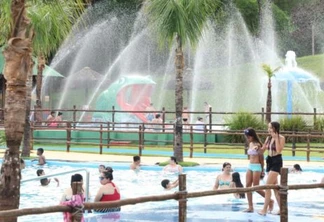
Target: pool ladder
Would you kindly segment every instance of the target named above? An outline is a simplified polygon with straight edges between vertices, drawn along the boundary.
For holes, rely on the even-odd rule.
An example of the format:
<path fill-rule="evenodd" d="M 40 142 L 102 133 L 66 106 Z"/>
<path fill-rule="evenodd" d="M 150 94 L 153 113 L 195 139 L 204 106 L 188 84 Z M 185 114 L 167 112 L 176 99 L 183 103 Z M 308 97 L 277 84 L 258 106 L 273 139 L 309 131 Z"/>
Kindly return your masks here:
<path fill-rule="evenodd" d="M 89 182 L 90 174 L 88 170 L 83 168 L 81 169 L 79 169 L 68 171 L 58 173 L 50 174 L 42 176 L 37 176 L 39 177 L 32 178 L 21 180 L 21 183 L 23 183 L 38 180 L 50 177 L 62 175 L 78 172 L 83 171 L 87 172 L 86 173 L 86 194 L 87 194 L 85 198 L 85 202 L 88 202 L 89 190 Z"/>

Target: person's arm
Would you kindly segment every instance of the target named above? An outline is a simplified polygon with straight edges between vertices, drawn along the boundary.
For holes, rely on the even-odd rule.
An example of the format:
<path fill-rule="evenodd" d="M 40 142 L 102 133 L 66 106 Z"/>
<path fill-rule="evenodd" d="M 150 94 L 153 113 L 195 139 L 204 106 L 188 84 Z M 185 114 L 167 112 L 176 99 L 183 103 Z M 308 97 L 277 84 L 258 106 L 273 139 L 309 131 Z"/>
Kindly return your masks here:
<path fill-rule="evenodd" d="M 94 202 L 99 202 L 103 195 L 103 193 L 102 188 L 100 188 L 97 193 L 94 199 Z"/>
<path fill-rule="evenodd" d="M 217 190 L 219 186 L 219 176 L 217 176 L 216 179 L 215 184 L 213 188 L 213 190 Z"/>
<path fill-rule="evenodd" d="M 274 137 L 276 147 L 276 151 L 277 153 L 281 153 L 283 151 L 285 144 L 285 137 L 281 136 L 278 136 L 280 135 L 276 133 Z"/>
<path fill-rule="evenodd" d="M 183 173 L 183 169 L 181 165 L 178 165 L 178 170 L 181 175 Z"/>
<path fill-rule="evenodd" d="M 170 188 L 171 189 L 172 189 L 178 186 L 179 185 L 179 181 L 177 180 L 173 182 L 172 181 Z"/>
<path fill-rule="evenodd" d="M 57 188 L 59 185 L 59 180 L 56 178 L 53 179 L 57 182 Z"/>
<path fill-rule="evenodd" d="M 269 139 L 271 138 L 268 136 L 265 141 L 261 149 L 260 149 L 262 152 L 263 154 L 264 152 L 267 148 Z"/>
<path fill-rule="evenodd" d="M 324 183 L 324 176 L 321 181 L 321 183 Z"/>
<path fill-rule="evenodd" d="M 264 173 L 264 153 L 263 155 L 264 151 L 263 152 L 262 148 L 259 148 L 259 153 L 258 151 L 259 155 L 259 161 L 261 165 L 262 171 L 261 173 Z"/>
<path fill-rule="evenodd" d="M 131 164 L 130 167 L 131 170 L 135 170 L 136 168 L 137 167 L 133 164 Z"/>
<path fill-rule="evenodd" d="M 234 182 L 230 182 L 230 183 L 229 187 L 232 188 L 236 188 L 235 183 Z"/>

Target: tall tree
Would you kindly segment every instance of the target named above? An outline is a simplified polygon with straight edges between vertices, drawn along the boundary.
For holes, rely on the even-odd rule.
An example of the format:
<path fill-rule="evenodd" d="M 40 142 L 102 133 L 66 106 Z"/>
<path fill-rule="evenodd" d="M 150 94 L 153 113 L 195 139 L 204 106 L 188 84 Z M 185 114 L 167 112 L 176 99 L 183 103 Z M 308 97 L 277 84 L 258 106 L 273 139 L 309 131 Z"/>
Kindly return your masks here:
<path fill-rule="evenodd" d="M 175 62 L 176 72 L 175 79 L 176 83 L 175 92 L 175 103 L 176 115 L 175 134 L 174 155 L 178 161 L 183 161 L 183 143 L 182 132 L 183 134 L 182 123 L 183 97 L 183 75 L 185 63 L 184 62 L 184 58 L 183 47 L 188 43 L 194 46 L 198 43 L 209 17 L 215 13 L 219 5 L 219 1 L 215 0 L 147 0 L 144 4 L 145 9 L 150 22 L 150 24 L 154 31 L 158 36 L 160 45 L 166 45 L 170 47 L 174 44 L 176 45 L 176 51 Z"/>
<path fill-rule="evenodd" d="M 65 22 L 69 21 L 81 12 L 83 8 L 83 2 L 80 0 L 54 0 L 50 1 L 24 0 L 0 0 L 0 6 L 1 10 L 0 19 L 2 26 L 0 29 L 1 35 L 6 36 L 7 42 L 0 38 L 0 45 L 5 44 L 3 53 L 5 58 L 4 75 L 7 84 L 5 101 L 4 120 L 7 149 L 5 153 L 3 163 L 1 167 L 0 184 L 0 210 L 16 209 L 19 207 L 20 193 L 20 179 L 21 179 L 19 150 L 23 135 L 25 123 L 26 111 L 26 84 L 28 76 L 31 74 L 33 65 L 32 56 L 32 50 L 39 51 L 45 52 L 53 47 L 52 44 L 40 46 L 34 45 L 38 38 L 42 38 L 44 33 L 40 33 L 37 27 L 38 22 L 34 23 L 29 19 L 30 14 L 35 7 L 41 3 L 43 7 L 44 15 L 54 9 L 61 9 L 61 13 L 56 15 L 61 18 L 60 26 L 54 27 L 58 30 L 64 29 Z M 8 222 L 17 221 L 17 218 L 0 218 L 0 222 L 4 221 Z M 50 18 L 47 14 L 41 19 L 46 20 Z M 65 2 L 70 2 L 70 12 Z M 48 25 L 48 29 L 54 28 Z M 44 39 L 44 42 L 51 41 Z"/>
<path fill-rule="evenodd" d="M 272 86 L 271 79 L 275 74 L 275 72 L 279 70 L 280 67 L 275 68 L 277 69 L 273 69 L 267 64 L 262 64 L 262 67 L 266 74 L 267 74 L 268 80 L 268 89 L 266 105 L 266 119 L 267 123 L 270 123 L 271 121 L 272 102 L 272 92 L 271 90 Z"/>

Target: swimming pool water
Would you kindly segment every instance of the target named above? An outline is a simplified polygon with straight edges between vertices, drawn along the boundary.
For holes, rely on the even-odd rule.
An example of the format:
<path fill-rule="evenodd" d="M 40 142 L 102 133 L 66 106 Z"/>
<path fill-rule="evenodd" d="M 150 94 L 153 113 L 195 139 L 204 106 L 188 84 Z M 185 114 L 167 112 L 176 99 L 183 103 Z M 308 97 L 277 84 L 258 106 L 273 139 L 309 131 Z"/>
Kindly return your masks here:
<path fill-rule="evenodd" d="M 233 222 L 246 221 L 280 221 L 279 216 L 273 215 L 261 216 L 256 213 L 263 206 L 263 198 L 256 193 L 253 195 L 255 212 L 250 214 L 241 212 L 247 208 L 247 200 L 235 200 L 232 194 L 189 199 L 187 214 L 188 222 L 195 221 L 203 222 L 212 221 L 229 221 Z M 129 165 L 114 163 L 102 163 L 108 166 L 112 166 L 114 170 L 114 182 L 120 189 L 122 199 L 144 196 L 166 194 L 174 192 L 178 190 L 164 191 L 160 184 L 162 179 L 166 179 L 175 180 L 178 176 L 162 173 L 162 167 L 154 166 L 144 166 L 140 172 L 136 174 L 132 171 L 128 170 Z M 159 202 L 152 202 L 127 206 L 123 206 L 121 213 L 104 215 L 92 214 L 85 215 L 87 222 L 104 221 L 135 221 L 139 222 L 158 221 L 178 221 L 178 203 L 174 200 Z M 288 199 L 289 205 L 289 221 L 323 221 L 324 213 L 322 213 L 324 206 L 324 189 L 289 191 Z M 57 176 L 60 182 L 59 188 L 53 180 L 48 187 L 41 187 L 39 181 L 34 181 L 23 183 L 21 187 L 21 208 L 39 207 L 57 205 L 63 192 L 70 184 L 71 174 Z M 220 166 L 206 166 L 200 167 L 184 168 L 187 175 L 187 192 L 211 190 L 215 181 L 216 175 L 220 173 Z M 47 166 L 42 167 L 46 174 L 50 174 L 83 168 L 87 168 L 90 172 L 90 193 L 92 202 L 100 185 L 99 178 L 99 173 L 97 168 L 100 163 L 88 163 L 68 162 L 50 161 Z M 289 184 L 312 183 L 319 182 L 324 172 L 323 168 L 310 168 L 304 170 L 303 174 L 289 174 Z M 20 217 L 19 221 L 23 222 L 40 221 L 62 221 L 62 213 L 55 213 L 51 214 L 36 215 Z M 27 162 L 27 167 L 22 173 L 23 179 L 36 177 L 36 170 L 40 167 Z M 234 171 L 240 171 L 242 183 L 245 184 L 245 167 L 234 167 Z M 82 174 L 85 181 L 85 174 L 82 170 L 79 174 Z M 279 208 L 275 204 L 275 211 Z"/>

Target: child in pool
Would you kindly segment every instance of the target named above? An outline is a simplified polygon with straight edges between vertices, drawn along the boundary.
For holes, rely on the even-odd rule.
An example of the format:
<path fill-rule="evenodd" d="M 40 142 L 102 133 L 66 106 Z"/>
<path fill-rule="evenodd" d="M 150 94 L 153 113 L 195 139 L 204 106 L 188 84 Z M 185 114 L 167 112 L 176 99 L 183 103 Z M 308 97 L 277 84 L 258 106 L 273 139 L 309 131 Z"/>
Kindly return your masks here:
<path fill-rule="evenodd" d="M 47 186 L 49 183 L 50 185 L 51 179 L 44 178 L 40 180 L 41 185 L 43 186 Z M 42 169 L 38 169 L 36 173 L 37 173 L 37 176 L 44 176 L 45 174 L 44 170 Z M 57 182 L 57 186 L 59 186 L 59 180 L 56 178 L 53 179 Z"/>
<path fill-rule="evenodd" d="M 178 180 L 174 181 L 175 182 L 170 182 L 170 180 L 166 179 L 161 181 L 161 186 L 166 190 L 170 190 L 178 186 L 179 184 Z"/>
<path fill-rule="evenodd" d="M 244 187 L 242 183 L 240 178 L 240 174 L 238 172 L 234 172 L 232 175 L 232 182 L 230 184 L 230 188 L 241 188 L 239 187 L 243 188 Z M 245 197 L 245 193 L 234 193 L 234 197 L 237 199 L 244 199 Z"/>

